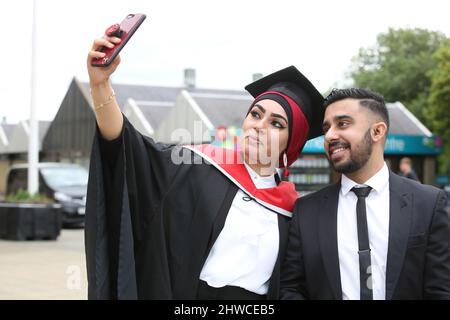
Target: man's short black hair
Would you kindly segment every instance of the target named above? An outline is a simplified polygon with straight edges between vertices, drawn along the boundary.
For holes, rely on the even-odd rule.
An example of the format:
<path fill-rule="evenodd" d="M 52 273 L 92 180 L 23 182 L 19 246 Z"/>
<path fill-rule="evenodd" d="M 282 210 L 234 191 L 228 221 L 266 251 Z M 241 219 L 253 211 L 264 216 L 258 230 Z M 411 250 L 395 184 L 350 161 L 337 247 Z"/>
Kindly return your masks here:
<path fill-rule="evenodd" d="M 325 109 L 331 104 L 335 102 L 349 98 L 359 100 L 360 105 L 367 108 L 377 115 L 381 117 L 386 124 L 388 129 L 390 124 L 389 121 L 389 117 L 387 109 L 384 98 L 381 94 L 372 91 L 367 89 L 359 88 L 350 88 L 348 89 L 333 89 L 330 94 L 326 98 L 324 104 Z"/>

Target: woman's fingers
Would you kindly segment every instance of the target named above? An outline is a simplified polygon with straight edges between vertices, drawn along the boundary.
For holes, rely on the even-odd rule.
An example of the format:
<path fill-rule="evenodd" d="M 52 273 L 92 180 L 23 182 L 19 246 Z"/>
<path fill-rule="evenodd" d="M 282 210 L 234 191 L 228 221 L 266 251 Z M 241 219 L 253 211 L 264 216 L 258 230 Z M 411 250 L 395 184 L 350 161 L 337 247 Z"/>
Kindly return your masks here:
<path fill-rule="evenodd" d="M 105 55 L 105 53 L 103 52 L 91 50 L 88 55 L 90 59 L 92 59 L 103 58 Z"/>
<path fill-rule="evenodd" d="M 99 50 L 104 47 L 112 49 L 114 47 L 121 42 L 121 39 L 117 37 L 109 37 L 105 35 L 101 38 L 95 39 L 92 45 L 92 47 L 89 53 L 89 58 L 92 59 L 99 58 L 103 58 L 106 54 Z"/>
<path fill-rule="evenodd" d="M 121 39 L 117 37 L 112 37 L 104 36 L 103 38 L 109 41 L 109 42 L 117 44 L 121 42 Z"/>
<path fill-rule="evenodd" d="M 98 51 L 101 47 L 113 48 L 116 45 L 121 42 L 121 39 L 116 37 L 111 37 L 103 36 L 105 37 L 94 40 L 94 42 L 92 46 L 92 50 L 94 51 Z"/>
<path fill-rule="evenodd" d="M 111 42 L 106 39 L 102 38 L 95 40 L 92 46 L 92 50 L 97 51 L 102 47 L 112 48 L 114 47 L 114 43 Z"/>
<path fill-rule="evenodd" d="M 106 54 L 102 48 L 113 48 L 121 42 L 121 38 L 104 36 L 101 38 L 95 39 L 92 45 L 91 49 L 88 54 L 87 62 L 87 66 L 90 82 L 92 84 L 97 84 L 104 83 L 108 80 L 110 76 L 116 69 L 120 63 L 120 57 L 118 56 L 111 62 L 109 66 L 105 67 L 98 68 L 92 66 L 92 62 L 96 59 L 100 59 L 105 58 Z"/>

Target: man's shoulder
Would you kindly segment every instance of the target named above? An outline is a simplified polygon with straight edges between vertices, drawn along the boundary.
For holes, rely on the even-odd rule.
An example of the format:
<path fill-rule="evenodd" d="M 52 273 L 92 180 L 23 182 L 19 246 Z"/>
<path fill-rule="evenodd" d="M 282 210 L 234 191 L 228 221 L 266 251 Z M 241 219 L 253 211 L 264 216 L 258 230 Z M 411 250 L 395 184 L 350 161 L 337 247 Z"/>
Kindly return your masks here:
<path fill-rule="evenodd" d="M 297 202 L 306 203 L 320 201 L 325 197 L 329 195 L 334 193 L 339 192 L 340 186 L 341 185 L 336 184 L 333 184 L 326 186 L 318 190 L 303 196 L 298 199 L 297 198 Z"/>
<path fill-rule="evenodd" d="M 392 179 L 397 180 L 397 181 L 402 183 L 403 185 L 403 189 L 411 193 L 426 197 L 427 196 L 433 195 L 437 195 L 438 193 L 442 192 L 442 190 L 436 187 L 429 185 L 420 183 L 420 182 L 401 176 L 391 172 L 391 182 L 392 184 Z"/>
<path fill-rule="evenodd" d="M 338 194 L 340 189 L 340 183 L 336 184 L 329 185 L 318 190 L 303 196 L 296 200 L 294 211 L 294 216 L 296 216 L 304 222 L 312 218 L 311 222 L 312 221 L 316 221 L 317 214 L 320 210 L 326 200 L 329 196 L 334 194 Z"/>

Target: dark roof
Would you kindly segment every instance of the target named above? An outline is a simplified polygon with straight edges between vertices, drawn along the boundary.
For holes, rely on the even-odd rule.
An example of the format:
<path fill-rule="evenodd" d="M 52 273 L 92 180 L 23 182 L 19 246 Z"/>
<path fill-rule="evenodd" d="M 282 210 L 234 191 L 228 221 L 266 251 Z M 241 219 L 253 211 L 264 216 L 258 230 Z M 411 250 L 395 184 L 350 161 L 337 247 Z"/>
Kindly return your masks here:
<path fill-rule="evenodd" d="M 46 134 L 48 129 L 49 129 L 51 122 L 52 121 L 48 121 L 40 120 L 38 121 L 38 125 L 39 141 L 42 142 Z M 26 120 L 26 122 L 29 126 L 29 120 Z"/>
<path fill-rule="evenodd" d="M 39 141 L 42 142 L 46 134 L 48 129 L 49 129 L 51 122 L 52 121 L 39 121 Z"/>
<path fill-rule="evenodd" d="M 128 98 L 132 98 L 136 103 L 152 127 L 155 131 L 168 114 L 172 106 L 174 106 L 177 97 L 183 89 L 188 91 L 214 126 L 223 125 L 241 125 L 244 117 L 251 102 L 251 96 L 246 91 L 236 90 L 202 89 L 196 88 L 168 87 L 119 84 L 113 84 L 116 95 L 116 98 L 121 109 L 124 107 Z M 89 84 L 85 82 L 81 82 L 82 91 L 89 98 Z"/>
<path fill-rule="evenodd" d="M 215 94 L 224 95 L 239 96 L 243 95 L 249 97 L 249 99 L 251 99 L 251 95 L 246 92 L 247 91 L 241 90 L 232 90 L 212 89 L 192 88 L 190 88 L 186 90 L 189 91 L 192 95 L 201 94 Z"/>
<path fill-rule="evenodd" d="M 170 105 L 163 105 L 162 103 L 158 104 L 157 103 L 153 104 L 147 104 L 141 101 L 137 101 L 136 103 L 146 119 L 155 131 L 166 117 L 171 109 L 175 104 L 170 102 Z"/>
<path fill-rule="evenodd" d="M 121 109 L 124 107 L 128 98 L 132 98 L 136 101 L 153 101 L 172 102 L 174 103 L 176 99 L 182 88 L 172 87 L 167 87 L 149 86 L 139 85 L 117 84 L 114 83 L 113 85 L 116 96 L 117 101 Z M 90 94 L 89 83 L 81 82 L 80 84 L 85 94 L 90 98 Z"/>
<path fill-rule="evenodd" d="M 116 95 L 117 102 L 122 110 L 128 98 L 131 98 L 136 101 L 156 101 L 171 102 L 175 102 L 178 95 L 183 88 L 169 87 L 158 87 L 139 85 L 123 84 L 113 83 L 114 91 Z M 81 82 L 82 89 L 89 98 L 89 83 L 85 82 Z"/>
<path fill-rule="evenodd" d="M 1 126 L 5 133 L 7 139 L 9 142 L 11 138 L 14 130 L 17 125 L 18 124 L 2 124 Z"/>
<path fill-rule="evenodd" d="M 192 94 L 209 94 L 232 95 L 245 95 L 251 97 L 247 92 L 239 90 L 202 89 L 196 88 L 172 87 L 151 86 L 122 84 L 114 83 L 113 85 L 116 95 L 116 99 L 122 108 L 125 104 L 127 99 L 131 98 L 137 101 L 153 101 L 172 102 L 174 103 L 177 97 L 183 89 Z M 89 83 L 85 82 L 80 82 L 80 85 L 87 98 L 90 94 Z"/>
<path fill-rule="evenodd" d="M 121 108 L 125 105 L 128 98 L 135 100 L 138 106 L 146 118 L 149 122 L 153 129 L 157 129 L 159 125 L 167 115 L 172 105 L 174 105 L 177 97 L 183 89 L 188 91 L 206 116 L 215 127 L 221 125 L 230 126 L 228 125 L 241 126 L 244 118 L 252 101 L 252 96 L 243 90 L 230 90 L 208 89 L 176 87 L 168 87 L 137 85 L 117 84 L 113 84 L 116 93 L 116 97 Z M 387 103 L 391 123 L 389 133 L 393 134 L 414 135 L 426 135 L 425 131 L 417 119 L 408 112 L 404 106 L 399 103 Z M 82 92 L 89 98 L 89 84 L 81 81 Z"/>
<path fill-rule="evenodd" d="M 214 127 L 217 127 L 222 125 L 229 126 L 231 125 L 240 127 L 246 115 L 252 100 L 248 99 L 228 99 L 224 96 L 225 97 L 214 98 L 210 97 L 208 98 L 204 98 L 194 97 L 195 100 L 209 120 L 210 120 Z"/>
<path fill-rule="evenodd" d="M 120 85 L 114 84 L 114 88 L 119 105 L 122 107 L 126 104 L 126 99 L 131 98 L 137 101 L 152 101 L 171 102 L 175 102 L 176 99 L 181 89 L 180 88 L 164 87 L 156 87 L 137 85 Z"/>
<path fill-rule="evenodd" d="M 390 134 L 409 135 L 427 135 L 421 127 L 417 119 L 409 112 L 404 110 L 406 109 L 402 104 L 398 103 L 387 103 L 388 113 L 389 113 L 390 127 L 389 132 Z"/>
<path fill-rule="evenodd" d="M 70 84 L 61 104 L 48 130 L 43 142 L 42 148 L 48 157 L 52 154 L 57 157 L 64 155 L 67 157 L 72 157 L 74 152 L 84 154 L 85 156 L 89 155 L 91 149 L 96 126 L 94 114 L 91 107 L 91 101 L 88 83 L 80 83 L 75 77 Z"/>

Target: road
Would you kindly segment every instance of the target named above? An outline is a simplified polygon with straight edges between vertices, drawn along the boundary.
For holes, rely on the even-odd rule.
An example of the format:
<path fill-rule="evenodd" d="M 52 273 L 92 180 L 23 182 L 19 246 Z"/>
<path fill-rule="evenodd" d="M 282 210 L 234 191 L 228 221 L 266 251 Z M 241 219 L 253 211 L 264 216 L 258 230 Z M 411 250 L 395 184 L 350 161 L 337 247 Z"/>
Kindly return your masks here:
<path fill-rule="evenodd" d="M 84 229 L 63 229 L 60 235 L 56 241 L 16 241 L 0 240 L 0 300 L 76 300 L 87 298 L 87 288 L 84 247 Z"/>

